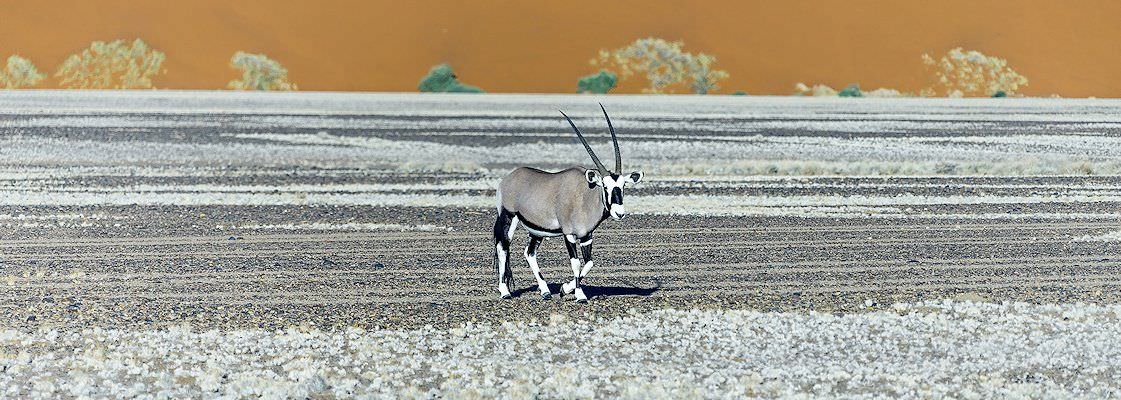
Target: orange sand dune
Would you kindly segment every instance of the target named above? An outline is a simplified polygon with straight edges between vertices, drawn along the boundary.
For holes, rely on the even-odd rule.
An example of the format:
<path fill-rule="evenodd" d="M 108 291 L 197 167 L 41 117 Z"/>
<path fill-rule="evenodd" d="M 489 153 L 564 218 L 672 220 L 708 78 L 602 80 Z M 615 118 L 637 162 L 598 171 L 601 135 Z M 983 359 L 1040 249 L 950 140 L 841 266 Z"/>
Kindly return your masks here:
<path fill-rule="evenodd" d="M 653 36 L 686 41 L 687 49 L 717 55 L 719 67 L 731 73 L 721 92 L 743 90 L 757 94 L 788 94 L 796 82 L 819 82 L 838 87 L 857 82 L 866 90 L 883 86 L 914 92 L 924 85 L 925 73 L 919 57 L 922 52 L 942 53 L 956 45 L 1003 57 L 1031 81 L 1023 94 L 1121 97 L 1121 80 L 1116 75 L 1121 66 L 1121 1 L 971 0 L 909 1 L 892 0 L 780 1 L 715 0 L 711 1 L 589 0 L 551 1 L 500 0 L 448 1 L 375 1 L 85 0 L 0 1 L 0 57 L 15 53 L 31 59 L 49 73 L 69 54 L 87 47 L 90 41 L 140 37 L 167 54 L 166 74 L 154 80 L 159 88 L 216 90 L 237 75 L 227 64 L 234 51 L 262 52 L 283 63 L 302 90 L 415 91 L 417 82 L 431 65 L 448 61 L 464 81 L 492 92 L 574 92 L 577 78 L 596 71 L 586 62 L 600 49 L 618 47 L 640 37 Z M 638 81 L 627 81 L 620 92 L 637 92 L 641 87 Z M 55 79 L 42 86 L 53 87 Z"/>

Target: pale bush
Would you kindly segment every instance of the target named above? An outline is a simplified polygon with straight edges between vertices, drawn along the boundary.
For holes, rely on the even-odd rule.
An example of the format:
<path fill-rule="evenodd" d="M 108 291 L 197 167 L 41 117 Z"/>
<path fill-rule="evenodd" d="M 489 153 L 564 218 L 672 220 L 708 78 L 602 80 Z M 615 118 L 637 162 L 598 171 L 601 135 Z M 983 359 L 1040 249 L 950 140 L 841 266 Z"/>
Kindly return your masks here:
<path fill-rule="evenodd" d="M 890 98 L 911 97 L 911 94 L 898 91 L 898 90 L 887 88 L 881 88 L 863 93 L 864 97 L 879 98 Z"/>
<path fill-rule="evenodd" d="M 811 87 L 803 83 L 800 82 L 795 85 L 795 90 L 797 95 L 808 96 L 817 96 L 832 97 L 837 96 L 838 92 L 834 89 L 824 84 L 816 84 Z"/>
<path fill-rule="evenodd" d="M 0 72 L 0 84 L 3 84 L 6 89 L 13 89 L 34 86 L 40 82 L 46 75 L 40 73 L 31 61 L 17 55 L 12 55 L 7 60 L 6 68 Z"/>
<path fill-rule="evenodd" d="M 278 62 L 262 54 L 254 54 L 238 51 L 231 57 L 230 66 L 241 71 L 241 78 L 230 81 L 226 87 L 237 90 L 252 90 L 269 91 L 273 90 L 284 91 L 297 90 L 297 86 L 288 80 L 288 71 Z"/>
<path fill-rule="evenodd" d="M 913 95 L 907 92 L 901 92 L 897 90 L 888 88 L 881 88 L 866 92 L 861 92 L 858 85 L 851 85 L 840 92 L 826 85 L 820 84 L 816 84 L 811 87 L 800 82 L 795 85 L 795 95 L 808 96 L 832 97 L 836 96 L 845 97 L 862 97 L 889 98 L 912 97 Z M 859 95 L 853 96 L 846 96 L 845 91 L 849 91 L 848 94 L 852 94 L 859 93 Z"/>
<path fill-rule="evenodd" d="M 726 71 L 713 69 L 712 65 L 717 61 L 715 57 L 701 53 L 695 55 L 682 50 L 683 42 L 670 42 L 663 39 L 651 37 L 637 40 L 631 44 L 611 51 L 601 50 L 597 58 L 590 60 L 592 65 L 618 70 L 623 79 L 640 73 L 645 75 L 649 86 L 642 91 L 646 93 L 673 93 L 686 88 L 694 93 L 705 94 L 719 89 L 717 82 L 730 76 Z"/>
<path fill-rule="evenodd" d="M 936 60 L 928 54 L 922 54 L 923 63 L 934 72 L 937 83 L 948 97 L 982 96 L 988 97 L 1000 92 L 1010 95 L 1014 94 L 1020 87 L 1028 85 L 1028 79 L 1018 73 L 1008 66 L 1006 60 L 993 56 L 988 56 L 977 51 L 965 51 L 960 47 L 951 50 L 944 56 Z M 924 92 L 933 93 L 934 88 L 927 88 Z"/>
<path fill-rule="evenodd" d="M 68 57 L 60 66 L 55 76 L 61 78 L 60 85 L 68 88 L 87 89 L 126 89 L 149 88 L 153 86 L 151 78 L 157 74 L 165 72 L 160 68 L 165 59 L 165 54 L 151 48 L 139 38 L 130 43 L 118 39 L 109 43 L 98 41 L 93 42 L 88 49 Z"/>

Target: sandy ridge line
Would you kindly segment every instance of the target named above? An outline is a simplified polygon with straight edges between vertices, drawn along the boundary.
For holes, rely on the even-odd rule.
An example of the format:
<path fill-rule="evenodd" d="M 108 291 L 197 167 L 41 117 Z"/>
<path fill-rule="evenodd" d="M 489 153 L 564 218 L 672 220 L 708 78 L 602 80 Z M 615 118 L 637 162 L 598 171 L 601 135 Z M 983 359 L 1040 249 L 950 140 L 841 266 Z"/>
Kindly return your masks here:
<path fill-rule="evenodd" d="M 331 256 L 364 255 L 371 257 L 425 254 L 445 254 L 453 252 L 476 254 L 482 257 L 490 257 L 490 250 L 475 243 L 467 245 L 446 244 L 403 248 L 315 248 L 293 249 L 289 248 L 271 249 L 231 249 L 224 251 L 159 251 L 139 252 L 117 251 L 87 252 L 78 254 L 40 253 L 9 253 L 0 255 L 0 260 L 9 261 L 33 260 L 44 261 L 91 261 L 115 259 L 122 260 L 153 260 L 189 257 L 202 258 L 259 258 L 263 256 Z M 914 245 L 972 245 L 981 246 L 988 245 L 1069 243 L 1084 246 L 1101 245 L 1093 242 L 1074 242 L 1069 238 L 1035 239 L 1027 242 L 1022 238 L 993 239 L 988 237 L 976 238 L 950 238 L 942 239 L 920 238 L 890 239 L 879 238 L 871 239 L 864 238 L 817 241 L 810 240 L 794 241 L 785 240 L 706 242 L 679 242 L 665 241 L 655 244 L 608 244 L 597 246 L 598 249 L 620 253 L 646 252 L 652 250 L 663 250 L 672 245 L 674 250 L 734 250 L 788 248 L 877 247 L 892 247 Z"/>
<path fill-rule="evenodd" d="M 230 240 L 230 236 L 170 236 L 143 238 L 101 238 L 0 240 L 0 248 L 69 247 L 191 245 L 197 244 L 208 245 L 229 245 L 289 243 L 342 242 L 347 241 L 371 243 L 426 239 L 467 241 L 472 239 L 485 242 L 490 240 L 490 236 L 482 233 L 418 233 L 392 236 L 386 234 L 366 233 L 275 234 L 238 236 L 237 240 Z M 1043 230 L 1115 228 L 1116 224 L 1089 224 L 1051 225 L 1038 228 Z M 914 228 L 900 231 L 939 233 L 963 230 L 970 231 L 985 231 L 985 228 L 971 229 L 949 229 L 945 230 Z M 596 238 L 608 240 L 627 237 L 627 232 L 604 232 Z M 681 234 L 692 233 L 731 233 L 731 231 L 703 230 L 699 231 L 681 230 Z M 803 233 L 813 233 L 820 232 L 829 233 L 843 231 L 828 227 L 818 230 L 814 228 Z M 735 241 L 724 242 L 720 241 L 700 242 L 691 239 L 688 243 L 698 243 L 710 245 L 724 243 L 743 243 Z M 647 235 L 654 235 L 667 233 L 656 228 L 641 231 Z M 1024 228 L 1010 228 L 996 230 L 1036 229 L 1031 225 L 1024 225 Z M 744 233 L 765 233 L 770 232 L 765 230 L 745 230 Z M 904 239 L 878 238 L 875 240 L 906 240 Z M 860 239 L 834 239 L 837 240 L 867 240 L 865 237 Z M 892 231 L 885 228 L 869 231 Z M 862 232 L 859 230 L 849 230 L 848 232 Z"/>
<path fill-rule="evenodd" d="M 995 258 L 977 257 L 931 260 L 919 260 L 916 264 L 904 259 L 867 260 L 820 260 L 796 262 L 758 262 L 663 264 L 640 265 L 632 264 L 614 265 L 609 263 L 596 265 L 597 276 L 605 277 L 624 276 L 639 276 L 630 273 L 648 273 L 652 276 L 668 276 L 652 274 L 670 272 L 670 276 L 703 276 L 707 274 L 767 274 L 790 273 L 903 271 L 920 269 L 943 270 L 968 270 L 990 268 L 1028 267 L 1032 268 L 1053 266 L 1064 267 L 1090 267 L 1111 265 L 1121 262 L 1121 257 L 1111 261 L 1107 255 L 1080 256 L 1001 257 Z M 238 277 L 262 277 L 268 279 L 306 279 L 310 281 L 326 280 L 317 276 L 330 276 L 332 280 L 356 280 L 371 276 L 423 276 L 437 274 L 441 277 L 471 277 L 480 275 L 478 268 L 468 268 L 458 264 L 434 264 L 438 268 L 418 269 L 410 267 L 388 267 L 379 270 L 326 268 L 279 270 L 180 272 L 112 273 L 83 273 L 78 280 L 96 282 L 137 281 L 147 279 L 189 282 L 199 280 L 210 282 L 234 281 Z M 76 279 L 66 276 L 53 275 L 39 278 L 31 286 L 48 282 L 66 283 Z M 483 266 L 486 273 L 491 272 L 488 264 Z"/>
<path fill-rule="evenodd" d="M 715 286 L 703 283 L 697 284 L 686 283 L 670 287 L 662 287 L 651 296 L 679 297 L 691 295 L 740 294 L 749 296 L 755 293 L 812 293 L 881 292 L 911 290 L 987 289 L 1009 287 L 1082 287 L 1107 287 L 1121 286 L 1121 274 L 1106 274 L 1093 276 L 1071 275 L 1052 277 L 980 277 L 954 280 L 948 279 L 929 280 L 906 278 L 881 281 L 879 285 L 867 285 L 861 280 L 836 280 L 816 281 L 817 285 L 793 282 L 787 283 L 746 283 L 738 285 Z M 121 294 L 119 290 L 101 297 L 93 293 L 82 295 L 86 300 L 120 300 L 173 301 L 179 304 L 235 305 L 300 304 L 316 305 L 339 304 L 384 304 L 430 302 L 439 303 L 454 303 L 487 300 L 497 301 L 497 292 L 491 294 L 488 286 L 467 288 L 475 295 L 463 295 L 464 290 L 429 291 L 423 290 L 389 290 L 385 291 L 355 290 L 338 290 L 327 293 L 316 291 L 253 292 L 244 290 L 207 293 L 190 292 L 136 293 Z M 321 300 L 314 299 L 323 296 L 328 297 Z M 421 296 L 409 296 L 418 292 Z"/>
<path fill-rule="evenodd" d="M 397 240 L 436 239 L 491 239 L 483 228 L 480 232 L 466 232 L 458 231 L 448 232 L 400 231 L 342 233 L 338 232 L 321 233 L 278 234 L 202 235 L 109 238 L 47 238 L 0 240 L 0 248 L 28 247 L 75 246 L 143 245 L 184 244 L 302 242 L 343 241 L 347 240 L 374 239 L 386 241 Z M 848 224 L 798 227 L 763 227 L 669 228 L 625 229 L 608 229 L 596 237 L 609 238 L 618 236 L 639 235 L 650 236 L 668 233 L 700 233 L 835 232 L 892 231 L 963 231 L 1042 229 L 1073 229 L 1114 228 L 1118 226 L 1115 222 L 1027 223 L 999 223 L 942 225 L 941 224 L 871 225 L 853 226 Z M 228 240 L 232 236 L 238 236 L 238 240 Z"/>
<path fill-rule="evenodd" d="M 849 224 L 835 225 L 760 227 L 725 227 L 703 228 L 664 228 L 611 230 L 607 232 L 646 233 L 655 234 L 676 232 L 687 233 L 761 233 L 782 232 L 786 233 L 843 232 L 896 231 L 969 231 L 1002 230 L 1061 229 L 1072 229 L 1115 228 L 1119 225 L 1115 222 L 1026 223 L 1020 222 L 988 222 L 980 224 L 931 224 L 909 223 L 905 225 L 864 225 L 854 226 Z"/>
<path fill-rule="evenodd" d="M 337 256 L 357 255 L 378 256 L 459 253 L 489 255 L 489 247 L 484 247 L 478 242 L 468 242 L 457 241 L 452 243 L 426 243 L 404 247 L 379 247 L 374 244 L 365 244 L 361 246 L 290 248 L 261 248 L 245 247 L 188 251 L 190 250 L 129 251 L 124 249 L 111 251 L 83 252 L 79 254 L 50 252 L 30 253 L 0 253 L 0 260 L 16 261 L 21 260 L 47 260 L 66 261 L 120 259 L 165 259 L 191 256 L 198 258 L 257 258 L 264 256 Z M 1035 238 L 1028 240 L 1019 237 L 995 238 L 987 237 L 915 238 L 851 238 L 820 240 L 789 240 L 781 238 L 761 241 L 740 240 L 720 241 L 663 241 L 656 243 L 605 243 L 595 248 L 622 253 L 630 253 L 666 249 L 670 244 L 676 250 L 725 250 L 748 249 L 849 247 L 886 247 L 912 245 L 990 245 L 1068 243 L 1074 245 L 1092 246 L 1098 244 L 1091 242 L 1075 242 L 1068 237 Z M 329 242 L 344 242 L 341 238 Z M 226 242 L 235 246 L 241 243 Z M 199 244 L 208 245 L 213 243 L 200 242 Z"/>
<path fill-rule="evenodd" d="M 391 275 L 382 273 L 358 274 L 343 270 L 338 277 L 281 273 L 265 274 L 243 273 L 229 276 L 214 274 L 194 274 L 190 276 L 175 276 L 171 274 L 131 274 L 127 276 L 104 275 L 104 279 L 86 276 L 77 281 L 68 278 L 38 279 L 34 282 L 20 283 L 10 287 L 18 290 L 39 289 L 83 289 L 83 295 L 94 293 L 99 289 L 115 291 L 122 288 L 153 290 L 161 288 L 171 292 L 186 285 L 241 284 L 284 284 L 292 281 L 300 285 L 319 283 L 340 283 L 347 282 L 364 283 L 367 290 L 382 293 L 384 285 L 400 286 L 401 280 L 371 280 L 369 275 Z M 792 274 L 839 273 L 850 274 L 886 272 L 899 273 L 917 269 L 927 269 L 918 266 L 901 265 L 897 266 L 873 266 L 849 268 L 840 267 L 771 269 L 767 268 L 740 270 L 731 269 L 709 270 L 702 272 L 684 269 L 668 270 L 616 270 L 606 269 L 592 280 L 626 278 L 661 278 L 669 281 L 684 282 L 675 278 L 692 278 L 693 284 L 710 283 L 718 287 L 725 282 L 737 282 L 758 279 L 766 284 L 783 285 L 803 283 L 816 277 L 796 276 Z M 1055 267 L 1060 268 L 1072 266 L 1064 261 L 1033 264 L 1005 263 L 954 265 L 944 265 L 932 269 L 942 272 L 964 271 L 968 273 L 1015 270 L 1021 272 Z M 460 282 L 467 281 L 488 280 L 490 271 L 477 270 L 448 273 L 441 273 L 437 276 L 419 273 L 403 275 L 410 278 L 418 278 L 422 281 L 442 282 L 451 279 Z M 1090 271 L 1096 269 L 1119 269 L 1121 261 L 1106 263 L 1078 264 L 1080 271 Z M 925 280 L 970 278 L 963 276 L 943 277 L 924 275 Z M 412 289 L 412 291 L 443 293 L 447 290 Z M 990 279 L 996 275 L 979 275 L 971 278 Z M 732 276 L 743 278 L 733 281 L 723 280 Z M 775 280 L 766 276 L 788 275 Z M 1050 278 L 1055 275 L 1037 275 L 1042 278 Z M 1090 274 L 1078 276 L 1096 276 Z"/>

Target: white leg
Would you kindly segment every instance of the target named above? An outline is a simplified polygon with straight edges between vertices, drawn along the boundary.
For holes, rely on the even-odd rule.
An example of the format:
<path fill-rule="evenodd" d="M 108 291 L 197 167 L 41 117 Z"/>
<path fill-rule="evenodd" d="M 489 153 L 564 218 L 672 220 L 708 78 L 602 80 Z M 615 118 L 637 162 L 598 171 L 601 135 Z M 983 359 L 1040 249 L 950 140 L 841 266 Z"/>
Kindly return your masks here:
<path fill-rule="evenodd" d="M 582 289 L 580 281 L 582 267 L 584 264 L 581 255 L 581 246 L 578 241 L 578 238 L 574 235 L 565 235 L 570 257 L 570 262 L 574 278 L 572 282 L 562 286 L 562 290 L 566 293 L 570 292 L 574 293 L 578 302 L 586 302 L 587 298 Z"/>
<path fill-rule="evenodd" d="M 576 281 L 574 278 L 573 280 L 563 284 L 562 287 L 564 294 L 572 294 L 575 289 L 576 285 Z"/>
<path fill-rule="evenodd" d="M 537 282 L 539 290 L 543 298 L 548 298 L 552 296 L 547 283 L 542 276 L 536 258 L 534 245 L 526 248 L 525 255 L 526 260 Z"/>
<path fill-rule="evenodd" d="M 586 301 L 587 298 L 582 289 L 579 285 L 578 280 L 574 278 L 574 280 L 570 283 L 573 289 L 572 291 L 575 295 L 576 301 Z M 571 266 L 573 271 L 574 277 L 576 277 L 580 276 L 581 268 L 582 264 L 581 260 L 575 258 L 570 260 Z"/>
<path fill-rule="evenodd" d="M 564 237 L 566 241 L 566 246 L 570 246 L 570 262 L 572 263 L 574 271 L 574 276 L 573 280 L 562 285 L 562 292 L 566 295 L 572 293 L 576 287 L 579 270 L 575 263 L 579 262 L 574 258 L 576 254 L 571 251 L 571 244 L 577 243 L 577 238 L 573 235 L 565 235 Z"/>
<path fill-rule="evenodd" d="M 576 283 L 575 278 L 569 282 L 562 285 L 562 289 L 564 292 L 564 294 L 570 294 L 574 291 Z M 584 278 L 589 272 L 593 265 L 594 261 L 589 261 L 585 263 L 579 273 L 580 278 Z"/>
<path fill-rule="evenodd" d="M 496 251 L 498 263 L 498 289 L 502 298 L 508 298 L 512 296 L 508 286 L 507 282 L 505 281 L 507 264 L 507 253 L 503 249 L 501 244 L 496 244 Z"/>
<path fill-rule="evenodd" d="M 587 261 L 589 262 L 585 263 L 580 273 L 580 277 L 582 278 L 586 277 L 586 276 L 592 267 L 594 261 Z"/>

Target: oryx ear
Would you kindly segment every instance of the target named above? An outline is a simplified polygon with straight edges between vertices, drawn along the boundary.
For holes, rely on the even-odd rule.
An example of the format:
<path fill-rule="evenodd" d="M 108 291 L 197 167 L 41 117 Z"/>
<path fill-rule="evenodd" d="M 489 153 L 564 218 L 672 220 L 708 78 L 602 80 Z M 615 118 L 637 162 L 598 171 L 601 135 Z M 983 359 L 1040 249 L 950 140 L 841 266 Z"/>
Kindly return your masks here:
<path fill-rule="evenodd" d="M 588 183 L 592 184 L 597 185 L 602 183 L 598 171 L 593 169 L 590 169 L 585 171 L 585 177 Z"/>
<path fill-rule="evenodd" d="M 635 183 L 639 182 L 642 178 L 643 177 L 643 173 L 641 171 L 637 171 L 632 173 L 627 177 L 627 180 L 631 183 Z"/>

